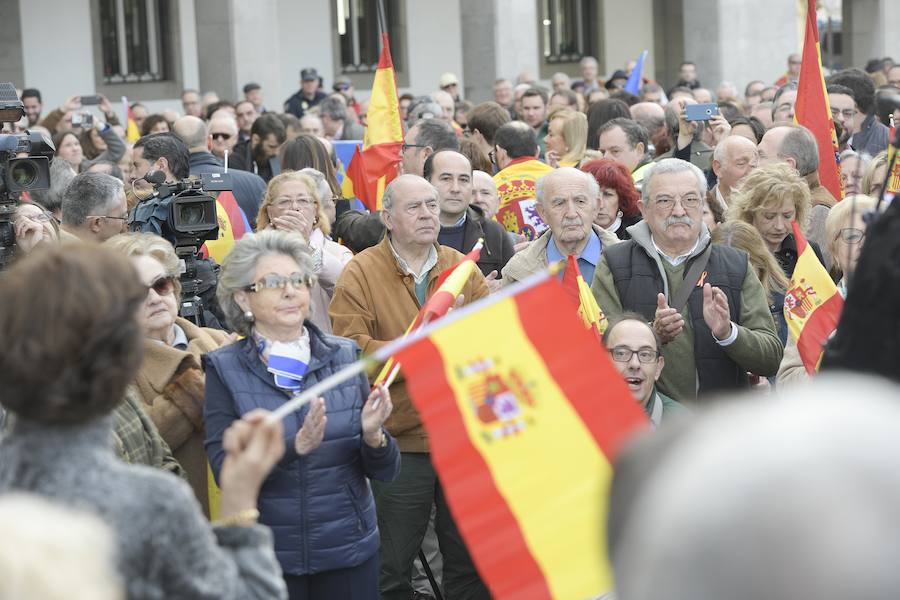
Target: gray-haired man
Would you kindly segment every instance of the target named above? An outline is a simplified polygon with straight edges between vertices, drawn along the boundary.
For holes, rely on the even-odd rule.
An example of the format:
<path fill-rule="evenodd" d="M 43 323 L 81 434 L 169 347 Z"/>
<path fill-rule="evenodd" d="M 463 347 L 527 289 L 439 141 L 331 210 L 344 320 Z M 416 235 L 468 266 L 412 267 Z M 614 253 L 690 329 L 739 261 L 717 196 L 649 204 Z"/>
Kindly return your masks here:
<path fill-rule="evenodd" d="M 724 245 L 712 245 L 709 233 L 702 220 L 702 202 L 706 192 L 706 181 L 701 169 L 677 158 L 658 162 L 647 172 L 642 193 L 641 210 L 644 221 L 627 228 L 633 239 L 606 248 L 595 271 L 592 290 L 600 307 L 611 321 L 626 311 L 635 311 L 651 321 L 664 343 L 662 350 L 667 366 L 659 380 L 659 389 L 666 395 L 680 402 L 692 403 L 714 392 L 749 387 L 748 372 L 763 376 L 776 374 L 783 351 L 768 306 L 764 290 L 745 254 Z"/>

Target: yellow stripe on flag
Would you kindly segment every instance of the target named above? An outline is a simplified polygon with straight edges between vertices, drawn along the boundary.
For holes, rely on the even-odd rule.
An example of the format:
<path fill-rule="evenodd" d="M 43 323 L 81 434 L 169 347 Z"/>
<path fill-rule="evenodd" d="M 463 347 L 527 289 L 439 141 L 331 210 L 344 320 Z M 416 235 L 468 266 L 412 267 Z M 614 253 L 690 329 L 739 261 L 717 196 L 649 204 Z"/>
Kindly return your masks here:
<path fill-rule="evenodd" d="M 508 435 L 499 444 L 479 417 L 476 408 L 468 405 L 475 386 L 484 386 L 485 373 L 465 373 L 446 368 L 445 376 L 457 399 L 469 436 L 488 467 L 496 485 L 518 523 L 529 550 L 538 564 L 555 598 L 586 598 L 612 588 L 612 573 L 605 561 L 607 487 L 612 475 L 611 467 L 592 435 L 567 399 L 522 327 L 515 301 L 508 299 L 484 308 L 481 321 L 508 333 L 501 339 L 495 339 L 490 352 L 497 356 L 515 356 L 514 369 L 498 363 L 493 371 L 507 382 L 519 379 L 528 383 L 515 394 L 521 404 L 523 393 L 534 403 L 524 411 L 527 426 L 522 435 Z M 479 338 L 470 326 L 439 329 L 430 338 L 447 365 L 471 364 L 480 350 L 472 348 L 471 340 Z M 545 489 L 566 490 L 566 495 L 547 500 Z M 559 461 L 560 456 L 574 457 L 572 461 Z"/>

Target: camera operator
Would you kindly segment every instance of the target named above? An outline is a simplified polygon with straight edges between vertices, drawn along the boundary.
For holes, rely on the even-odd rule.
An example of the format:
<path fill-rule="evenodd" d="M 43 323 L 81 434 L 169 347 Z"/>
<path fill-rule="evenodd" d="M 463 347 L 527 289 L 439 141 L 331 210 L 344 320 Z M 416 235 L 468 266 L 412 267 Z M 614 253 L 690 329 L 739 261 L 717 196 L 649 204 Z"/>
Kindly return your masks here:
<path fill-rule="evenodd" d="M 40 125 L 44 127 L 54 135 L 58 133 L 75 129 L 80 129 L 84 116 L 91 116 L 83 108 L 80 96 L 72 96 L 60 107 L 50 112 L 41 120 Z M 112 127 L 121 124 L 111 104 L 104 96 L 100 96 L 100 102 L 97 107 L 104 116 L 107 124 Z M 92 125 L 92 120 L 84 127 L 88 128 Z"/>
<path fill-rule="evenodd" d="M 218 267 L 213 260 L 189 257 L 184 253 L 185 247 L 168 225 L 169 217 L 175 197 L 168 186 L 161 187 L 159 193 L 166 189 L 167 195 L 155 195 L 154 186 L 148 180 L 159 173 L 148 176 L 152 171 L 163 173 L 165 184 L 175 184 L 189 177 L 190 160 L 187 145 L 174 133 L 159 133 L 142 137 L 135 144 L 132 151 L 132 185 L 136 195 L 141 199 L 135 208 L 130 221 L 131 230 L 159 235 L 171 243 L 180 257 L 189 259 L 190 265 L 186 264 L 182 280 L 186 297 L 190 296 L 193 287 L 184 277 L 197 284 L 195 291 L 202 302 L 202 310 L 196 323 L 202 326 L 222 329 L 223 316 L 215 299 L 215 293 Z"/>
<path fill-rule="evenodd" d="M 77 175 L 66 188 L 62 202 L 62 219 L 60 238 L 62 243 L 79 242 L 88 242 L 101 243 L 115 235 L 127 231 L 127 209 L 123 184 L 121 180 L 103 173 L 88 172 Z"/>

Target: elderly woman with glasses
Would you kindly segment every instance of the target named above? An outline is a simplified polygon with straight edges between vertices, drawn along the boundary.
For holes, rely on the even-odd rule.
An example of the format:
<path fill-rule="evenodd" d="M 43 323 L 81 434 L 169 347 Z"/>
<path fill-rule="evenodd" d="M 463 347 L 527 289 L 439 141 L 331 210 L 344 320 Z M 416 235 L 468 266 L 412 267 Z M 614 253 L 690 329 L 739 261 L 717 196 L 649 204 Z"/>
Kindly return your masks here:
<path fill-rule="evenodd" d="M 138 316 L 144 335 L 144 356 L 134 383 L 146 411 L 184 470 L 198 500 L 205 513 L 209 516 L 208 477 L 207 459 L 203 444 L 204 440 L 203 406 L 204 398 L 204 377 L 200 364 L 201 356 L 231 342 L 229 336 L 222 331 L 198 326 L 178 315 L 181 292 L 179 277 L 180 263 L 171 244 L 161 237 L 147 233 L 125 233 L 110 238 L 105 244 L 119 254 L 130 258 L 148 292 Z"/>
<path fill-rule="evenodd" d="M 328 238 L 332 221 L 329 217 L 329 207 L 334 205 L 330 187 L 325 176 L 320 172 L 309 167 L 297 172 L 285 172 L 275 177 L 270 181 L 257 218 L 258 230 L 272 229 L 300 233 L 311 248 L 316 281 L 311 289 L 311 321 L 326 333 L 332 333 L 332 325 L 328 313 L 328 307 L 332 298 L 335 284 L 343 269 L 352 257 L 352 252 Z"/>
<path fill-rule="evenodd" d="M 876 209 L 877 200 L 869 196 L 859 194 L 846 197 L 831 209 L 825 223 L 826 239 L 828 243 L 826 249 L 833 261 L 836 269 L 841 274 L 837 290 L 846 297 L 847 282 L 855 270 L 866 235 L 867 227 L 867 216 Z M 796 340 L 791 339 L 786 347 L 777 377 L 779 383 L 789 383 L 805 381 L 809 378 L 796 346 Z"/>
<path fill-rule="evenodd" d="M 398 443 L 382 428 L 392 409 L 390 395 L 384 387 L 370 392 L 365 373 L 338 385 L 285 419 L 286 455 L 266 481 L 259 499 L 260 521 L 273 529 L 277 554 L 292 598 L 378 598 L 378 538 L 374 501 L 366 478 L 391 482 L 400 469 Z M 224 460 L 223 433 L 235 420 L 256 409 L 275 410 L 295 394 L 325 379 L 358 360 L 359 348 L 354 341 L 326 334 L 309 319 L 311 289 L 315 280 L 311 253 L 304 237 L 267 229 L 239 240 L 222 264 L 217 295 L 230 327 L 246 338 L 205 356 L 206 380 L 206 446 L 213 472 L 218 476 Z"/>

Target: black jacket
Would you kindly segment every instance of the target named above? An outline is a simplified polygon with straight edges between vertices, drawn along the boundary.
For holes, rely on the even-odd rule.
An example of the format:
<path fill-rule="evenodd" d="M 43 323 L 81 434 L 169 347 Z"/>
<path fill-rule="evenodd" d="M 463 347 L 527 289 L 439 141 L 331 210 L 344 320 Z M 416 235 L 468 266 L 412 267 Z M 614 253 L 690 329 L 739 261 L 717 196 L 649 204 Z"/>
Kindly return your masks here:
<path fill-rule="evenodd" d="M 272 177 L 280 172 L 280 165 L 278 159 L 273 157 L 268 160 L 266 164 L 260 165 L 256 163 L 252 153 L 251 140 L 238 143 L 234 148 L 233 154 L 229 158 L 229 166 L 239 170 L 253 173 L 259 176 L 267 183 Z"/>
<path fill-rule="evenodd" d="M 511 238 L 500 224 L 490 219 L 486 219 L 482 210 L 474 205 L 470 205 L 467 211 L 463 240 L 463 253 L 469 253 L 480 238 L 484 239 L 483 245 L 477 265 L 485 276 L 495 270 L 500 273 L 514 254 L 514 248 Z"/>
<path fill-rule="evenodd" d="M 241 170 L 230 169 L 234 196 L 239 206 L 245 214 L 253 229 L 256 230 L 256 219 L 262 199 L 265 193 L 266 187 L 265 181 L 258 175 Z M 223 163 L 214 154 L 207 152 L 195 152 L 190 154 L 190 175 L 196 175 L 207 173 L 224 173 Z"/>
<path fill-rule="evenodd" d="M 302 93 L 301 89 L 289 98 L 284 105 L 284 112 L 292 114 L 298 118 L 302 118 L 307 110 L 317 105 L 328 96 L 320 90 L 316 92 L 313 100 L 308 100 Z"/>

